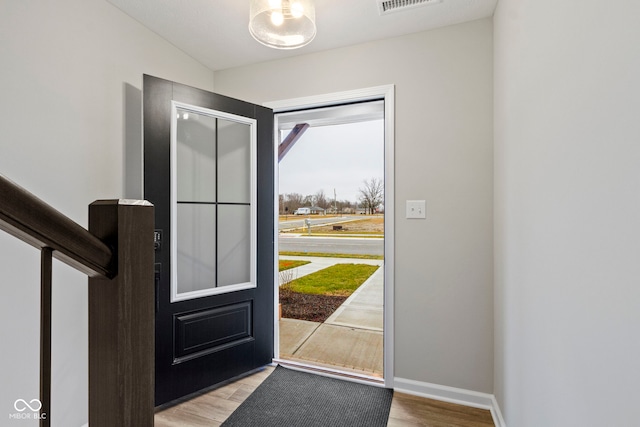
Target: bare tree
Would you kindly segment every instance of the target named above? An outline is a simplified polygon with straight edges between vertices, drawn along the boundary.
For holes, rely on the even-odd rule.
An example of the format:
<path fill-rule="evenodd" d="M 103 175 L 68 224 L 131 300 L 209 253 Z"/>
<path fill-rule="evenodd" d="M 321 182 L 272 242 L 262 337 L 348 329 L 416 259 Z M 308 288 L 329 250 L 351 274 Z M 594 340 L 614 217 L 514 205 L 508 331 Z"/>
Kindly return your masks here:
<path fill-rule="evenodd" d="M 318 190 L 313 197 L 316 206 L 320 207 L 324 209 L 328 208 L 330 206 L 330 202 L 327 198 L 325 194 L 324 190 Z"/>
<path fill-rule="evenodd" d="M 307 206 L 311 207 L 314 206 L 314 202 L 315 200 L 313 195 L 305 195 L 303 199 L 303 206 Z"/>
<path fill-rule="evenodd" d="M 351 213 L 355 212 L 355 205 L 353 202 L 346 200 L 339 200 L 337 201 L 336 202 L 337 212 L 340 213 Z"/>
<path fill-rule="evenodd" d="M 297 209 L 304 206 L 304 198 L 301 194 L 297 193 L 290 193 L 285 195 L 284 196 L 284 205 L 283 209 L 288 213 L 293 213 Z"/>
<path fill-rule="evenodd" d="M 381 205 L 384 199 L 384 184 L 382 179 L 372 178 L 369 180 L 363 180 L 364 186 L 359 189 L 359 200 L 365 211 L 365 213 L 373 214 L 377 208 Z"/>

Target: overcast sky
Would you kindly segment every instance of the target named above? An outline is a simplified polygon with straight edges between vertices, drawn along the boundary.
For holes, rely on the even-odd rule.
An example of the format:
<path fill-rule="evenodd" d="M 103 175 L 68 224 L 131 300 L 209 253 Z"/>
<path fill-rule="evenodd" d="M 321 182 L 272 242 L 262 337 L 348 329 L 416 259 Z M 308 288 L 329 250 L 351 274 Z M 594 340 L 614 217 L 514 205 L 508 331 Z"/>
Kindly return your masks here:
<path fill-rule="evenodd" d="M 279 163 L 279 194 L 299 193 L 303 195 L 312 195 L 323 189 L 328 200 L 333 200 L 335 189 L 338 200 L 348 200 L 356 203 L 358 196 L 358 189 L 363 187 L 363 181 L 373 178 L 384 179 L 384 120 L 373 121 L 341 125 L 314 127 L 308 129 Z"/>

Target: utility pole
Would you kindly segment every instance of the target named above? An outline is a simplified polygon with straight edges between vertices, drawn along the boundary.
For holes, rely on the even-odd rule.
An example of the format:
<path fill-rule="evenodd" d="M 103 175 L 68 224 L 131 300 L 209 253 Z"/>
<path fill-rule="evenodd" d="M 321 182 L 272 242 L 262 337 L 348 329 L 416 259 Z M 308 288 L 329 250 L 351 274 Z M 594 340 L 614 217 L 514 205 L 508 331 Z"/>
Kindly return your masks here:
<path fill-rule="evenodd" d="M 334 209 L 336 216 L 338 213 L 337 208 L 337 204 L 336 191 L 334 187 Z"/>

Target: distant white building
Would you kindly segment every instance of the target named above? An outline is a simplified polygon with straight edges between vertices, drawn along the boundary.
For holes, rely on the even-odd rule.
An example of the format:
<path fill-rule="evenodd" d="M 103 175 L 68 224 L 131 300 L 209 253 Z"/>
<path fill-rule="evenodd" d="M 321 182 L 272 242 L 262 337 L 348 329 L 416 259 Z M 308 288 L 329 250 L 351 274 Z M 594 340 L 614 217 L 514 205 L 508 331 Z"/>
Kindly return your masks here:
<path fill-rule="evenodd" d="M 294 211 L 294 215 L 308 215 L 312 214 L 319 215 L 325 215 L 326 211 L 326 210 L 320 207 L 316 206 L 311 206 L 313 207 L 303 207 L 299 208 Z"/>
<path fill-rule="evenodd" d="M 294 211 L 294 215 L 309 215 L 311 212 L 311 208 L 307 207 L 303 207 L 299 208 Z"/>

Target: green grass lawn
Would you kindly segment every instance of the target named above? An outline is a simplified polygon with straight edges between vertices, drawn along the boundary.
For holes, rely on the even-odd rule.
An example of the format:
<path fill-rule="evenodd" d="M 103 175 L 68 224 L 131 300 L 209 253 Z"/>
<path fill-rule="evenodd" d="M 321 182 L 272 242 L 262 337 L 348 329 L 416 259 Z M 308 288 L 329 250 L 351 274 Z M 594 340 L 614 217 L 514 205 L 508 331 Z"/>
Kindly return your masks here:
<path fill-rule="evenodd" d="M 296 292 L 308 294 L 323 295 L 349 296 L 377 270 L 379 266 L 362 264 L 337 264 L 332 266 L 292 281 L 281 287 Z"/>
<path fill-rule="evenodd" d="M 301 266 L 310 263 L 310 261 L 294 260 L 279 260 L 279 271 L 283 271 Z"/>

